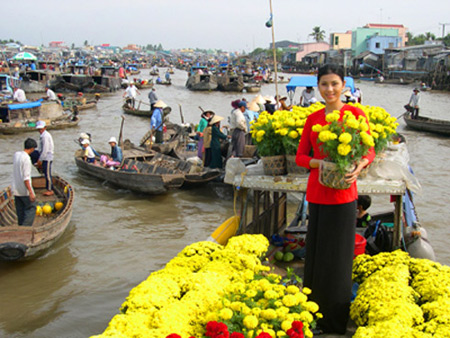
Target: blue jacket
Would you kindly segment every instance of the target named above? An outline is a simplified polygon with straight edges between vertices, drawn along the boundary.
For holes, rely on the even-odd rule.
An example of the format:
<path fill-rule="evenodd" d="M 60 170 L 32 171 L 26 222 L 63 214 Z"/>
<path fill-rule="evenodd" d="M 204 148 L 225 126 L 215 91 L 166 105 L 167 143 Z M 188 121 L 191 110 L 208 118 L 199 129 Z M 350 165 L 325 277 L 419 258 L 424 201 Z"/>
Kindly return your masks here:
<path fill-rule="evenodd" d="M 159 108 L 155 108 L 152 114 L 151 120 L 150 123 L 151 129 L 154 129 L 159 128 L 156 130 L 160 131 L 163 131 L 162 115 L 162 110 Z"/>
<path fill-rule="evenodd" d="M 122 151 L 120 147 L 116 145 L 116 146 L 111 149 L 111 157 L 114 161 L 121 162 L 122 162 L 123 158 L 123 156 Z"/>

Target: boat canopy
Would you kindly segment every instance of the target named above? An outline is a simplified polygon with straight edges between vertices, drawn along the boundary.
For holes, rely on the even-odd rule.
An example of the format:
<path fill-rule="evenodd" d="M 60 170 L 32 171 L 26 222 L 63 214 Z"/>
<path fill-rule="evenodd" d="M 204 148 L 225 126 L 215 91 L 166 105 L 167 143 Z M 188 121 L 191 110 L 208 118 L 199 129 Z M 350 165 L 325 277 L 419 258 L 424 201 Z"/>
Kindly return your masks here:
<path fill-rule="evenodd" d="M 27 109 L 31 108 L 40 107 L 41 105 L 42 99 L 40 99 L 40 100 L 32 102 L 28 102 L 15 104 L 9 104 L 8 107 L 10 110 Z"/>
<path fill-rule="evenodd" d="M 295 76 L 291 77 L 290 81 L 287 85 L 286 87 L 288 92 L 295 92 L 296 88 L 299 87 L 317 87 L 317 76 L 313 75 L 307 75 L 305 76 Z M 354 93 L 355 89 L 354 85 L 354 81 L 352 77 L 343 77 L 346 82 L 346 87 L 350 88 L 351 92 Z"/>

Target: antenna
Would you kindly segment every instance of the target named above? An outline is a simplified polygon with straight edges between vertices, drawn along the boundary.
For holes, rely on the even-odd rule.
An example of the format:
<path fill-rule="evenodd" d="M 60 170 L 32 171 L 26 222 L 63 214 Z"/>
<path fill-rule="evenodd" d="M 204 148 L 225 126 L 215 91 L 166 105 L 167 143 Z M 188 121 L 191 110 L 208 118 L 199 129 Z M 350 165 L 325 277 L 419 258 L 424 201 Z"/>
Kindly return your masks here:
<path fill-rule="evenodd" d="M 442 25 L 442 38 L 446 37 L 445 36 L 445 27 L 448 25 L 450 25 L 450 23 L 439 23 L 439 25 Z"/>

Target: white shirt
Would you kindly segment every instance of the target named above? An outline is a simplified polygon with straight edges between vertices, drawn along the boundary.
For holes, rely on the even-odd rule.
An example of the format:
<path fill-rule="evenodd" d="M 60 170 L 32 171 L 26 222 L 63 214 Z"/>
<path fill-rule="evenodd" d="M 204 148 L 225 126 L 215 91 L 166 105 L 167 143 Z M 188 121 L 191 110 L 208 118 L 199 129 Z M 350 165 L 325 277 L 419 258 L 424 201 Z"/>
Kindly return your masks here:
<path fill-rule="evenodd" d="M 409 103 L 412 107 L 417 107 L 415 106 L 419 107 L 420 101 L 420 94 L 417 94 L 413 93 L 410 98 Z"/>
<path fill-rule="evenodd" d="M 302 92 L 301 97 L 303 98 L 302 103 L 302 105 L 310 104 L 310 100 L 313 98 L 315 98 L 315 94 L 314 89 L 309 93 L 308 93 L 305 88 Z"/>
<path fill-rule="evenodd" d="M 39 150 L 40 156 L 39 160 L 42 161 L 53 161 L 54 145 L 52 137 L 50 133 L 46 130 L 40 135 L 40 141 Z"/>
<path fill-rule="evenodd" d="M 91 146 L 89 146 L 85 148 L 84 156 L 85 156 L 90 159 L 95 158 L 95 155 L 93 151 Z"/>
<path fill-rule="evenodd" d="M 26 102 L 27 100 L 24 90 L 23 90 L 19 88 L 15 91 L 13 96 L 13 100 L 20 102 Z"/>
<path fill-rule="evenodd" d="M 48 100 L 57 101 L 57 97 L 55 93 L 51 89 L 47 89 L 46 95 L 47 95 Z"/>
<path fill-rule="evenodd" d="M 128 86 L 125 92 L 127 94 L 124 96 L 132 98 L 136 98 L 137 94 L 137 89 L 133 84 L 132 86 Z"/>
<path fill-rule="evenodd" d="M 245 117 L 242 111 L 238 108 L 234 110 L 233 110 L 231 114 L 230 123 L 232 129 L 236 129 L 237 128 L 242 130 L 245 132 L 247 129 L 247 125 Z"/>
<path fill-rule="evenodd" d="M 31 186 L 31 171 L 32 165 L 30 157 L 25 151 L 19 151 L 14 154 L 13 161 L 13 170 L 12 191 L 13 195 L 18 196 L 29 196 L 29 192 L 25 185 L 24 181 L 29 180 Z"/>

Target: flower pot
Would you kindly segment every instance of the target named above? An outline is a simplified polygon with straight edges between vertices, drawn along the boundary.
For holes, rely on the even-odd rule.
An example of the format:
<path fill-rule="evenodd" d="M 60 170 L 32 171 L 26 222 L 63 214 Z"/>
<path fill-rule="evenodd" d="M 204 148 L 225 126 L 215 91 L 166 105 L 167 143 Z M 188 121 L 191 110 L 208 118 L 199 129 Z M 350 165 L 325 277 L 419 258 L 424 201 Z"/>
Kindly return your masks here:
<path fill-rule="evenodd" d="M 267 175 L 277 176 L 280 175 L 285 175 L 286 173 L 286 165 L 285 156 L 283 155 L 279 155 L 277 156 L 265 156 L 260 159 L 262 159 L 264 174 Z"/>
<path fill-rule="evenodd" d="M 306 168 L 298 166 L 295 160 L 296 159 L 296 155 L 285 155 L 286 159 L 286 165 L 287 173 L 290 175 L 307 175 L 309 171 Z"/>
<path fill-rule="evenodd" d="M 326 161 L 322 161 L 319 170 L 319 182 L 323 185 L 330 188 L 339 189 L 347 189 L 352 185 L 345 182 L 345 174 L 352 172 L 354 170 L 354 166 L 348 167 L 344 173 L 338 170 L 336 164 L 333 162 Z"/>

